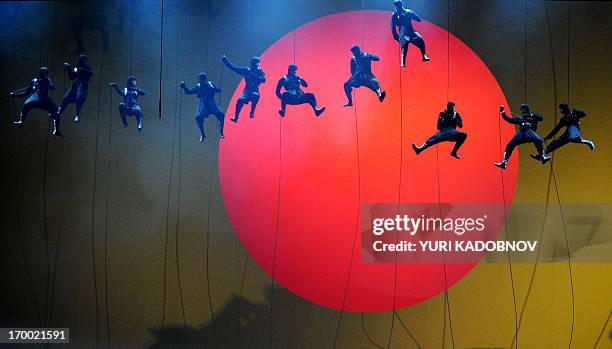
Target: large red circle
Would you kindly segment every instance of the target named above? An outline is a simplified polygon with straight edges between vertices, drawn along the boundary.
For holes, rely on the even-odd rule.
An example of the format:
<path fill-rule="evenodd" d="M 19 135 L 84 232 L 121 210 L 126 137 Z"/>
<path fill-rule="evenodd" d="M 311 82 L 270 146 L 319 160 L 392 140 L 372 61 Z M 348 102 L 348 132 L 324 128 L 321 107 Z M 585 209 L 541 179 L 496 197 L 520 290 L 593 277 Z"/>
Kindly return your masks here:
<path fill-rule="evenodd" d="M 222 194 L 231 223 L 253 259 L 271 276 L 275 259 L 274 279 L 295 294 L 323 306 L 340 309 L 346 296 L 345 311 L 382 311 L 392 309 L 395 291 L 397 309 L 423 301 L 445 290 L 443 266 L 438 264 L 399 264 L 395 274 L 395 264 L 362 264 L 359 257 L 360 238 L 358 233 L 348 289 L 347 284 L 354 235 L 361 229 L 356 226 L 359 188 L 362 203 L 398 202 L 401 153 L 401 202 L 434 203 L 438 201 L 456 203 L 501 203 L 503 199 L 500 170 L 492 165 L 501 156 L 498 105 L 508 103 L 495 78 L 479 57 L 461 41 L 443 29 L 425 21 L 414 25 L 426 40 L 431 62 L 421 62 L 417 48 L 410 46 L 407 68 L 401 69 L 401 89 L 398 44 L 390 35 L 390 13 L 382 11 L 354 11 L 330 15 L 308 23 L 281 38 L 261 55 L 262 68 L 266 71 L 268 81 L 261 86 L 261 97 L 254 120 L 248 118 L 248 106 L 244 108 L 239 124 L 227 123 L 225 139 L 221 141 L 219 168 Z M 440 186 L 437 181 L 436 149 L 432 148 L 417 157 L 409 147 L 411 142 L 421 142 L 434 132 L 438 112 L 445 107 L 447 99 L 448 46 L 450 41 L 450 96 L 464 120 L 464 131 L 470 135 L 460 152 L 464 159 L 457 160 L 448 156 L 452 145 L 446 142 L 438 146 Z M 382 61 L 373 63 L 373 70 L 387 93 L 387 99 L 381 104 L 374 93 L 362 87 L 355 94 L 356 108 L 344 108 L 343 84 L 349 76 L 350 46 L 363 40 L 364 50 L 379 55 Z M 305 91 L 315 92 L 320 105 L 327 105 L 327 111 L 317 119 L 308 106 L 289 106 L 284 120 L 278 117 L 279 102 L 274 93 L 276 82 L 294 61 L 294 48 L 298 73 L 311 84 Z M 515 154 L 504 176 L 506 203 L 512 202 L 518 171 L 517 159 Z M 451 286 L 467 274 L 475 264 L 447 264 L 447 286 Z M 505 143 L 514 132 L 514 127 L 504 123 L 501 127 L 501 141 Z M 244 85 L 242 81 L 231 99 L 228 116 L 233 116 L 235 102 Z"/>

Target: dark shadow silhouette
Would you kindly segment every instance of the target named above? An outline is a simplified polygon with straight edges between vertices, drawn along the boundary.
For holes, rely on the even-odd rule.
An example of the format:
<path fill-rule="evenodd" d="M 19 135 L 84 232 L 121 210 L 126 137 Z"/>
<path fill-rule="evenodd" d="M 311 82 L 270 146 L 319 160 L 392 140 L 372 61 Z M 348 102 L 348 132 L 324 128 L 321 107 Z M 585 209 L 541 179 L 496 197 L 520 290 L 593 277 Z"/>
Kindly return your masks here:
<path fill-rule="evenodd" d="M 185 332 L 187 336 L 187 348 L 245 348 L 252 349 L 269 347 L 270 333 L 270 303 L 273 303 L 272 332 L 273 347 L 280 348 L 288 348 L 304 345 L 310 347 L 316 343 L 324 345 L 329 337 L 329 343 L 332 343 L 338 312 L 334 310 L 325 308 L 300 298 L 279 285 L 275 284 L 273 293 L 270 284 L 266 289 L 266 298 L 264 302 L 258 303 L 252 302 L 235 294 L 230 297 L 228 301 L 215 311 L 215 317 L 213 321 L 209 321 L 199 328 L 187 327 L 186 332 L 181 324 L 172 324 L 162 328 L 156 327 L 149 330 L 155 338 L 153 342 L 145 344 L 142 348 L 149 349 L 156 349 L 185 348 Z M 296 332 L 294 328 L 301 328 L 305 330 Z M 301 314 L 296 319 L 295 314 Z M 208 298 L 201 301 L 207 302 Z"/>

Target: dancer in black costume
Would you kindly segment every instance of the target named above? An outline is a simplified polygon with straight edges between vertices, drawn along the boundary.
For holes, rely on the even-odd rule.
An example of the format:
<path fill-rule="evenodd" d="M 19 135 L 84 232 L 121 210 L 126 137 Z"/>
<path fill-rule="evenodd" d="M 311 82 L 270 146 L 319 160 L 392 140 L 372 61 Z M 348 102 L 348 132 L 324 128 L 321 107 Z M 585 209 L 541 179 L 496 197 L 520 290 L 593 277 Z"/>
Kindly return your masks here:
<path fill-rule="evenodd" d="M 353 54 L 350 65 L 351 75 L 348 81 L 344 84 L 344 88 L 348 101 L 344 106 L 353 106 L 352 95 L 352 88 L 357 88 L 362 86 L 366 86 L 377 94 L 380 102 L 382 102 L 386 96 L 386 92 L 382 90 L 378 81 L 372 72 L 371 67 L 372 61 L 380 61 L 379 57 L 371 53 L 362 52 L 359 46 L 355 44 L 351 47 L 351 51 Z"/>
<path fill-rule="evenodd" d="M 586 144 L 592 152 L 595 148 L 594 142 L 588 139 L 581 137 L 580 124 L 580 119 L 587 115 L 584 111 L 577 109 L 571 109 L 567 103 L 562 103 L 558 106 L 563 115 L 558 123 L 544 139 L 544 140 L 548 140 L 552 138 L 565 126 L 566 130 L 560 137 L 555 139 L 548 145 L 544 151 L 545 154 L 548 155 L 557 149 L 569 143 Z M 531 157 L 537 160 L 541 158 L 536 154 L 531 154 Z"/>
<path fill-rule="evenodd" d="M 506 169 L 508 161 L 515 147 L 521 144 L 529 143 L 533 143 L 539 154 L 537 158 L 544 164 L 551 159 L 544 153 L 543 140 L 536 132 L 538 122 L 542 121 L 543 117 L 537 113 L 531 113 L 527 104 L 524 104 L 520 107 L 522 114 L 521 116 L 513 117 L 509 117 L 506 115 L 504 105 L 500 106 L 500 116 L 509 123 L 520 125 L 520 128 L 507 144 L 504 155 L 504 158 L 501 162 L 495 163 L 495 166 Z"/>
<path fill-rule="evenodd" d="M 279 79 L 276 89 L 276 95 L 281 101 L 281 109 L 278 111 L 281 117 L 285 117 L 286 106 L 287 104 L 292 105 L 298 105 L 307 103 L 310 104 L 317 117 L 325 111 L 325 107 L 318 107 L 317 104 L 316 99 L 313 93 L 304 93 L 301 88 L 301 86 L 307 87 L 308 83 L 301 77 L 296 75 L 298 67 L 294 64 L 290 64 L 288 68 L 288 73 Z M 281 93 L 283 87 L 285 91 Z"/>
<path fill-rule="evenodd" d="M 49 90 L 54 90 L 54 86 L 52 80 L 49 76 L 47 67 L 41 67 L 36 77 L 32 79 L 29 85 L 19 90 L 10 93 L 10 97 L 24 97 L 29 95 L 23 106 L 19 116 L 17 120 L 12 123 L 16 126 L 22 127 L 25 123 L 28 113 L 33 109 L 41 109 L 47 111 L 54 122 L 52 134 L 58 136 L 63 137 L 63 135 L 60 131 L 60 117 L 57 113 L 57 107 L 49 95 Z"/>
<path fill-rule="evenodd" d="M 214 99 L 214 95 L 221 92 L 221 90 L 208 80 L 206 73 L 202 72 L 198 74 L 199 82 L 194 87 L 190 88 L 186 87 L 185 81 L 181 81 L 180 88 L 188 95 L 196 94 L 199 101 L 195 119 L 200 132 L 200 142 L 203 142 L 206 137 L 203 124 L 205 119 L 209 117 L 212 113 L 217 119 L 218 133 L 220 138 L 224 138 L 224 123 L 225 115 L 221 110 Z"/>
<path fill-rule="evenodd" d="M 451 101 L 448 101 L 446 110 L 442 110 L 438 116 L 437 125 L 438 132 L 433 135 L 420 146 L 416 146 L 413 142 L 412 147 L 416 154 L 418 155 L 423 151 L 433 145 L 444 141 L 451 142 L 456 142 L 450 154 L 452 156 L 460 160 L 460 157 L 457 152 L 467 138 L 467 134 L 456 130 L 457 126 L 462 129 L 463 125 L 461 117 L 455 110 L 455 103 Z"/>
<path fill-rule="evenodd" d="M 250 118 L 254 117 L 255 110 L 260 97 L 259 90 L 259 85 L 265 82 L 265 72 L 260 67 L 260 61 L 259 57 L 252 57 L 250 67 L 239 67 L 231 63 L 227 56 L 223 54 L 222 59 L 223 63 L 230 69 L 241 76 L 245 79 L 245 87 L 242 94 L 238 99 L 236 105 L 235 113 L 234 117 L 230 118 L 230 121 L 237 123 L 241 109 L 244 105 L 250 102 L 251 104 Z"/>
<path fill-rule="evenodd" d="M 412 44 L 419 48 L 422 56 L 422 61 L 430 61 L 430 59 L 426 53 L 426 45 L 424 40 L 420 34 L 413 29 L 412 21 L 421 22 L 421 19 L 413 10 L 404 8 L 401 0 L 394 1 L 395 11 L 392 15 L 391 20 L 391 29 L 393 37 L 400 44 L 402 53 L 401 60 L 401 66 L 406 67 L 406 58 L 409 44 Z"/>
<path fill-rule="evenodd" d="M 73 80 L 73 84 L 64 96 L 57 112 L 60 116 L 69 104 L 74 103 L 76 110 L 74 120 L 75 124 L 79 122 L 83 105 L 86 101 L 88 90 L 88 84 L 90 79 L 93 74 L 93 69 L 87 62 L 87 56 L 83 54 L 79 56 L 77 66 L 71 68 L 70 63 L 64 63 L 64 66 L 70 79 Z"/>
<path fill-rule="evenodd" d="M 126 87 L 123 89 L 119 89 L 118 84 L 114 83 L 110 83 L 117 93 L 119 95 L 123 97 L 123 102 L 119 104 L 119 109 L 122 121 L 122 127 L 125 128 L 128 126 L 127 121 L 127 116 L 135 116 L 137 121 L 137 128 L 139 132 L 142 131 L 142 117 L 143 117 L 141 108 L 138 102 L 138 97 L 147 94 L 141 88 L 137 87 L 137 82 L 135 76 L 128 76 Z"/>

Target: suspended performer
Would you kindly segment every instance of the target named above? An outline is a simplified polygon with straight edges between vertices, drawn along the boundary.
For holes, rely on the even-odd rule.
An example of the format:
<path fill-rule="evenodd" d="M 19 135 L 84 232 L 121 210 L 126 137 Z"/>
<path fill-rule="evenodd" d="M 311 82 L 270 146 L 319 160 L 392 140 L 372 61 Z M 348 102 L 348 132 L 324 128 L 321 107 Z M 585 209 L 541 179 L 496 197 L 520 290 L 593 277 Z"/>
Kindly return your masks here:
<path fill-rule="evenodd" d="M 500 116 L 509 123 L 520 125 L 520 128 L 507 144 L 504 155 L 504 158 L 501 162 L 495 163 L 495 166 L 506 169 L 508 161 L 513 151 L 518 145 L 528 143 L 533 143 L 539 153 L 538 158 L 543 164 L 549 161 L 551 159 L 544 153 L 543 140 L 536 132 L 538 122 L 542 121 L 543 117 L 537 113 L 531 113 L 528 104 L 522 104 L 520 108 L 522 115 L 515 117 L 509 117 L 506 115 L 504 105 L 500 106 Z"/>
<path fill-rule="evenodd" d="M 595 148 L 594 142 L 588 139 L 581 137 L 580 126 L 580 119 L 587 115 L 584 111 L 576 109 L 571 109 L 567 103 L 562 103 L 558 106 L 563 115 L 558 123 L 544 139 L 544 140 L 548 140 L 552 138 L 565 126 L 566 130 L 560 137 L 555 139 L 548 145 L 544 151 L 545 154 L 548 155 L 557 149 L 569 143 L 586 144 L 592 152 Z M 536 154 L 531 154 L 531 157 L 540 161 L 540 157 Z"/>
<path fill-rule="evenodd" d="M 255 110 L 260 97 L 259 90 L 259 86 L 266 81 L 265 77 L 265 73 L 260 67 L 260 61 L 259 57 L 255 57 L 251 58 L 250 67 L 239 67 L 231 63 L 227 56 L 223 54 L 222 59 L 224 64 L 230 69 L 244 78 L 245 82 L 245 87 L 242 94 L 238 99 L 236 104 L 235 115 L 229 120 L 236 123 L 238 120 L 241 109 L 246 104 L 251 103 L 250 119 L 254 117 Z"/>
<path fill-rule="evenodd" d="M 357 88 L 362 86 L 366 86 L 377 94 L 380 102 L 382 102 L 386 96 L 386 92 L 382 90 L 378 81 L 371 71 L 371 61 L 380 61 L 380 58 L 374 54 L 362 52 L 359 46 L 355 44 L 350 49 L 353 54 L 350 65 L 351 75 L 348 81 L 344 84 L 344 88 L 348 101 L 344 106 L 353 106 L 352 93 L 352 88 Z"/>
<path fill-rule="evenodd" d="M 206 73 L 202 72 L 198 74 L 199 81 L 193 88 L 187 88 L 185 82 L 181 80 L 180 87 L 186 95 L 191 95 L 195 94 L 199 100 L 198 108 L 196 114 L 195 120 L 200 132 L 200 142 L 203 142 L 206 137 L 203 124 L 205 119 L 212 115 L 214 115 L 217 119 L 218 134 L 220 138 L 224 138 L 224 123 L 225 115 L 221 110 L 215 100 L 214 95 L 221 92 L 220 88 L 216 87 L 212 82 L 208 80 Z"/>
<path fill-rule="evenodd" d="M 77 65 L 73 68 L 68 62 L 64 63 L 64 66 L 69 77 L 73 82 L 70 88 L 63 97 L 58 110 L 60 116 L 69 104 L 74 103 L 76 110 L 74 120 L 75 124 L 79 122 L 82 109 L 87 97 L 88 87 L 89 80 L 93 74 L 93 69 L 87 62 L 87 56 L 82 53 L 79 57 Z"/>
<path fill-rule="evenodd" d="M 122 121 L 122 127 L 126 129 L 128 125 L 127 120 L 127 116 L 135 116 L 137 121 L 137 128 L 139 132 L 142 131 L 142 111 L 138 101 L 138 97 L 147 94 L 141 88 L 137 87 L 137 82 L 135 76 L 129 76 L 127 80 L 127 86 L 123 89 L 119 89 L 118 84 L 114 83 L 110 83 L 117 93 L 119 95 L 123 97 L 123 102 L 119 104 L 119 109 Z"/>
<path fill-rule="evenodd" d="M 285 117 L 286 106 L 287 104 L 291 105 L 310 104 L 314 112 L 317 117 L 321 115 L 325 110 L 325 107 L 318 107 L 317 104 L 316 99 L 313 93 L 304 93 L 301 88 L 301 86 L 308 87 L 308 83 L 301 77 L 296 74 L 298 67 L 294 64 L 290 64 L 288 68 L 288 73 L 279 79 L 276 89 L 276 95 L 281 101 L 281 109 L 278 111 L 281 117 Z M 284 92 L 280 92 L 284 87 Z"/>
<path fill-rule="evenodd" d="M 63 137 L 63 135 L 60 131 L 60 117 L 57 113 L 57 107 L 49 95 L 49 90 L 54 90 L 54 86 L 52 80 L 46 67 L 41 67 L 36 77 L 32 79 L 29 85 L 19 90 L 10 93 L 10 97 L 22 97 L 29 96 L 26 100 L 19 115 L 17 120 L 12 123 L 16 126 L 22 127 L 25 123 L 28 113 L 33 109 L 41 109 L 49 113 L 49 117 L 53 118 L 53 125 L 54 125 L 52 134 L 58 136 Z"/>
<path fill-rule="evenodd" d="M 421 19 L 413 10 L 404 8 L 401 0 L 394 1 L 395 11 L 392 15 L 391 22 L 391 29 L 393 37 L 401 45 L 401 66 L 406 67 L 406 60 L 409 43 L 419 48 L 422 56 L 422 61 L 430 61 L 430 59 L 427 55 L 425 42 L 421 35 L 413 29 L 412 21 L 421 22 Z"/>
<path fill-rule="evenodd" d="M 442 110 L 439 114 L 437 122 L 437 129 L 440 131 L 433 135 L 420 146 L 413 143 L 412 148 L 418 156 L 423 151 L 433 145 L 442 142 L 456 142 L 450 154 L 454 158 L 461 159 L 457 152 L 467 138 L 467 134 L 463 132 L 456 130 L 457 127 L 462 128 L 463 126 L 462 119 L 459 113 L 455 112 L 455 103 L 450 100 L 447 104 L 446 110 Z"/>

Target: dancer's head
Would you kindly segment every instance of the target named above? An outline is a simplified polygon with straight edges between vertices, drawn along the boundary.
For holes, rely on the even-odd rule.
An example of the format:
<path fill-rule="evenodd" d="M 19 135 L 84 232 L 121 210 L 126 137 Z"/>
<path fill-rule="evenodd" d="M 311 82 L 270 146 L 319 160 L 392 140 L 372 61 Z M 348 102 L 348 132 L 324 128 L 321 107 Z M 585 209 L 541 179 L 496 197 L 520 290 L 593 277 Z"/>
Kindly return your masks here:
<path fill-rule="evenodd" d="M 529 114 L 530 112 L 530 110 L 528 104 L 525 103 L 520 106 L 520 109 L 523 114 Z"/>
<path fill-rule="evenodd" d="M 44 67 L 40 67 L 38 74 L 38 77 L 41 78 L 47 78 L 48 76 L 48 68 L 43 66 Z"/>
<path fill-rule="evenodd" d="M 558 105 L 560 110 L 563 114 L 569 114 L 571 111 L 569 105 L 566 103 L 562 103 Z"/>
<path fill-rule="evenodd" d="M 85 54 L 81 54 L 78 59 L 78 65 L 81 66 L 85 66 L 87 65 L 87 61 L 88 59 L 86 55 Z"/>
<path fill-rule="evenodd" d="M 198 78 L 200 83 L 204 83 L 208 81 L 207 74 L 205 72 L 201 72 L 198 74 Z"/>
<path fill-rule="evenodd" d="M 291 75 L 295 75 L 297 71 L 298 68 L 296 64 L 290 64 L 288 67 L 288 74 Z"/>
<path fill-rule="evenodd" d="M 449 101 L 447 104 L 446 110 L 449 112 L 454 112 L 455 110 L 455 103 L 453 101 Z"/>
<path fill-rule="evenodd" d="M 393 4 L 397 11 L 401 11 L 403 8 L 403 4 L 401 0 L 395 0 L 393 3 Z"/>
<path fill-rule="evenodd" d="M 127 80 L 127 86 L 130 87 L 136 87 L 137 82 L 135 76 L 131 75 L 130 75 Z"/>
<path fill-rule="evenodd" d="M 260 64 L 260 58 L 256 56 L 251 58 L 251 69 L 258 69 Z"/>
<path fill-rule="evenodd" d="M 357 44 L 353 44 L 355 45 L 352 45 L 351 49 L 350 49 L 354 56 L 357 56 L 361 54 L 361 50 L 359 46 Z"/>

